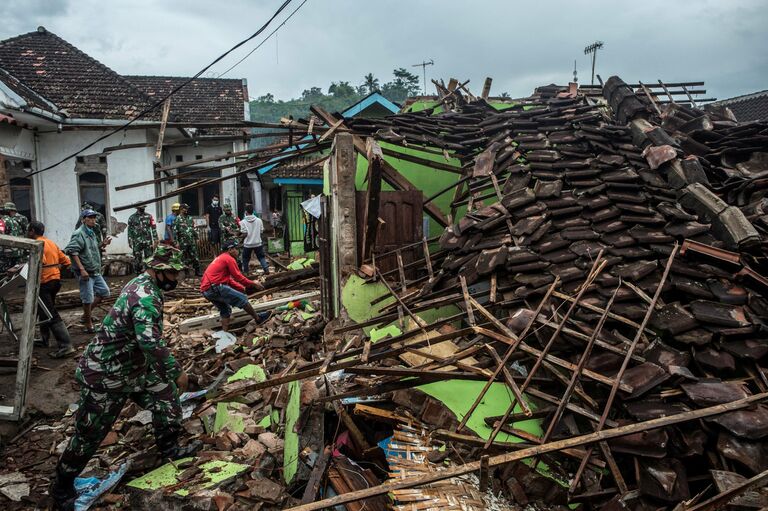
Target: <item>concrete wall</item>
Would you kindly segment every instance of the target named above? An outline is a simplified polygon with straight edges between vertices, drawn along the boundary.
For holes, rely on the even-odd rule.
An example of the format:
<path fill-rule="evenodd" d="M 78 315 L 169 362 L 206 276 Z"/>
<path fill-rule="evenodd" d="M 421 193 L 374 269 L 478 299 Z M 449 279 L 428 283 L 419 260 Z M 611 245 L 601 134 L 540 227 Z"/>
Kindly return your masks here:
<path fill-rule="evenodd" d="M 108 207 L 110 211 L 113 240 L 108 249 L 108 253 L 125 253 L 129 251 L 126 231 L 115 233 L 115 228 L 122 223 L 127 223 L 128 217 L 136 210 L 112 211 L 116 207 L 144 200 L 155 195 L 154 185 L 149 185 L 116 192 L 114 187 L 154 178 L 153 165 L 154 148 L 149 147 L 116 151 L 107 154 L 107 169 Z M 36 217 L 45 223 L 47 236 L 63 247 L 68 242 L 78 218 L 80 201 L 78 177 L 75 171 L 76 159 L 71 158 L 60 165 L 33 177 L 33 185 L 36 196 Z M 79 150 L 87 143 L 101 136 L 104 131 L 67 131 L 62 133 L 46 133 L 38 135 L 36 169 L 44 168 Z M 103 153 L 103 148 L 120 144 L 148 143 L 146 130 L 128 130 L 122 135 L 115 135 L 97 143 L 82 154 L 87 155 L 97 155 Z M 147 205 L 147 212 L 157 217 L 156 205 Z"/>

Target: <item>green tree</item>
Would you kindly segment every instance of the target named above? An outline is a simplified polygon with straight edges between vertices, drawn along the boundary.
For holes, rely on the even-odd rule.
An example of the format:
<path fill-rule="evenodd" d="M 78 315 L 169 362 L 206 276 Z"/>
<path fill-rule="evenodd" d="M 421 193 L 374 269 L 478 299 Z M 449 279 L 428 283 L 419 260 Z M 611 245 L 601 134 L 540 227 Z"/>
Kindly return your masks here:
<path fill-rule="evenodd" d="M 332 82 L 328 90 L 329 94 L 336 98 L 349 98 L 355 95 L 356 93 L 355 89 L 352 87 L 348 81 L 339 81 L 338 83 Z"/>
<path fill-rule="evenodd" d="M 380 91 L 389 99 L 396 102 L 402 102 L 410 96 L 418 95 L 420 91 L 419 81 L 419 77 L 403 68 L 398 68 L 393 71 L 394 80 L 384 84 Z"/>
<path fill-rule="evenodd" d="M 367 93 L 371 93 L 377 91 L 379 91 L 380 87 L 380 83 L 378 79 L 374 77 L 373 73 L 369 73 L 364 76 L 364 81 L 361 87 L 361 89 Z"/>
<path fill-rule="evenodd" d="M 321 100 L 324 96 L 321 87 L 312 87 L 309 89 L 307 89 L 302 92 L 301 100 L 305 101 L 309 101 L 309 102 Z"/>
<path fill-rule="evenodd" d="M 258 102 L 265 103 L 274 103 L 275 101 L 274 95 L 270 93 L 268 93 L 264 95 L 259 97 L 256 101 Z"/>

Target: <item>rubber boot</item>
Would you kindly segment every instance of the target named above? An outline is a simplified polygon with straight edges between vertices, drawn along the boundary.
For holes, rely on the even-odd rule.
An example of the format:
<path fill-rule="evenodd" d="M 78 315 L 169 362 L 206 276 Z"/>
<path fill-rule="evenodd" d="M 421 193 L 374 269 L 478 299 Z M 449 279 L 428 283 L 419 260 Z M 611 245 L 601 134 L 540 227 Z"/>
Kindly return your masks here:
<path fill-rule="evenodd" d="M 271 312 L 256 312 L 253 307 L 250 303 L 247 303 L 243 306 L 243 310 L 253 317 L 257 324 L 261 324 L 267 321 L 271 316 Z"/>
<path fill-rule="evenodd" d="M 50 329 L 57 342 L 58 349 L 48 355 L 52 358 L 63 358 L 75 352 L 68 330 L 64 322 L 61 319 L 50 325 Z"/>
<path fill-rule="evenodd" d="M 48 347 L 50 339 L 50 328 L 48 324 L 40 324 L 40 338 L 34 338 L 34 347 Z"/>
<path fill-rule="evenodd" d="M 55 476 L 51 482 L 49 489 L 49 495 L 53 501 L 53 510 L 70 511 L 75 510 L 75 502 L 77 498 L 77 493 L 74 486 L 75 476 L 68 476 L 62 475 L 57 469 Z"/>
<path fill-rule="evenodd" d="M 203 445 L 201 441 L 196 440 L 183 447 L 178 445 L 178 439 L 180 435 L 179 430 L 175 428 L 155 432 L 156 438 L 156 444 L 162 460 L 177 460 L 183 458 L 192 456 L 200 450 Z"/>

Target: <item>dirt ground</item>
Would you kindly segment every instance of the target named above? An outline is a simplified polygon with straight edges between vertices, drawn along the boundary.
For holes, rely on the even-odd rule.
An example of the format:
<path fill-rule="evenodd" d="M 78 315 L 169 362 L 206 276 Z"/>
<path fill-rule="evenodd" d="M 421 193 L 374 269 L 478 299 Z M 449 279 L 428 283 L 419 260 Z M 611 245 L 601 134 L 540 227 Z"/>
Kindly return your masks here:
<path fill-rule="evenodd" d="M 53 359 L 48 354 L 56 348 L 35 348 L 33 354 L 33 367 L 31 372 L 27 394 L 26 417 L 18 423 L 0 421 L 0 446 L 16 434 L 19 430 L 32 421 L 48 418 L 60 419 L 70 404 L 77 402 L 78 389 L 74 380 L 74 373 L 77 360 L 94 334 L 86 334 L 80 322 L 82 311 L 79 307 L 58 311 L 67 325 L 76 351 L 72 356 L 64 359 Z M 16 368 L 0 367 L 0 404 L 12 405 L 13 401 L 13 392 L 16 376 Z M 0 357 L 15 357 L 17 353 L 15 341 L 4 331 L 0 336 Z M 107 278 L 111 291 L 117 293 L 122 286 L 130 277 Z M 75 280 L 65 279 L 62 283 L 62 292 L 76 288 Z M 102 319 L 110 307 L 106 305 L 99 308 L 95 314 L 96 319 Z M 14 325 L 20 324 L 22 314 L 11 314 Z M 39 332 L 36 328 L 35 336 L 39 337 Z"/>

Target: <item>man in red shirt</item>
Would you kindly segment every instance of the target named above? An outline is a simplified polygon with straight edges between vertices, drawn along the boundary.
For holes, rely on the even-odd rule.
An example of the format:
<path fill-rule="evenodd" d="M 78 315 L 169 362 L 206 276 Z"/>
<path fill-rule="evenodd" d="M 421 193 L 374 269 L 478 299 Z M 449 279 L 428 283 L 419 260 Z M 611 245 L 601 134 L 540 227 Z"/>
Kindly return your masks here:
<path fill-rule="evenodd" d="M 255 319 L 259 324 L 269 317 L 269 313 L 257 313 L 251 305 L 245 292 L 247 288 L 264 289 L 259 282 L 250 280 L 243 275 L 239 269 L 237 261 L 238 253 L 238 242 L 233 240 L 229 240 L 222 244 L 222 253 L 209 264 L 202 277 L 200 290 L 204 297 L 218 308 L 220 312 L 222 327 L 224 331 L 228 330 L 233 306 L 241 308 Z"/>

